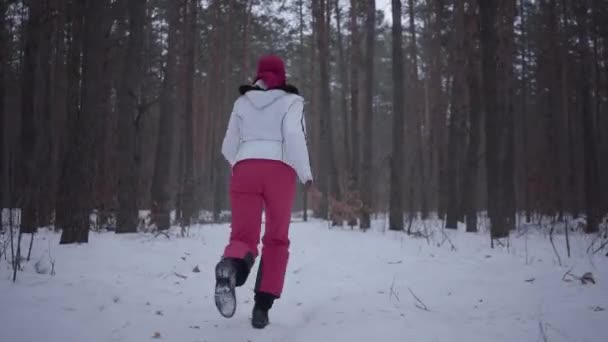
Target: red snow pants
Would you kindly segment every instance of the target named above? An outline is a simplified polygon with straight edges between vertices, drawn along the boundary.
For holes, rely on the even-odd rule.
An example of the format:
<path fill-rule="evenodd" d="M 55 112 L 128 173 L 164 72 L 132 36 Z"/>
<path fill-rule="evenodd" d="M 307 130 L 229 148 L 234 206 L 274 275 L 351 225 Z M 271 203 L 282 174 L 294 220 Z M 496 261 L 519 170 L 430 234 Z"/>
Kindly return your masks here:
<path fill-rule="evenodd" d="M 279 298 L 282 292 L 289 254 L 288 250 L 290 243 L 288 236 L 291 214 L 296 188 L 296 174 L 293 168 L 282 162 L 270 160 L 251 159 L 239 162 L 233 167 L 230 185 L 230 197 L 232 212 L 232 222 L 230 240 L 224 252 L 225 258 L 250 259 L 251 265 L 258 255 L 258 245 L 260 241 L 262 218 L 262 212 L 265 211 L 265 232 L 262 240 L 263 246 L 256 284 L 255 291 L 271 294 Z"/>

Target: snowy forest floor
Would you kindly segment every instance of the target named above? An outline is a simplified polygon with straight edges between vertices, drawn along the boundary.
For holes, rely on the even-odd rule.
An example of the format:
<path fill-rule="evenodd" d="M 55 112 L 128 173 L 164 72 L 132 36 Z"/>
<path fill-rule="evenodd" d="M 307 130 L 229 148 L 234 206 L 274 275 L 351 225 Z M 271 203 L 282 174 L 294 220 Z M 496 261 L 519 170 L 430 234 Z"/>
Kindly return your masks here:
<path fill-rule="evenodd" d="M 571 235 L 572 257 L 567 259 L 564 235 L 555 236 L 555 241 L 563 266 L 559 265 L 548 238 L 539 228 L 511 234 L 509 247 L 489 248 L 489 234 L 434 230 L 430 239 L 410 237 L 402 233 L 377 230 L 365 232 L 343 228 L 330 229 L 322 222 L 299 222 L 291 226 L 291 253 L 284 295 L 270 312 L 271 325 L 262 331 L 251 329 L 250 320 L 255 272 L 237 293 L 239 306 L 233 319 L 221 318 L 213 303 L 213 269 L 221 254 L 229 233 L 228 225 L 193 226 L 188 237 L 179 237 L 179 230 L 172 231 L 170 237 L 141 234 L 119 236 L 109 232 L 91 233 L 90 244 L 59 246 L 59 234 L 47 231 L 37 234 L 31 260 L 18 275 L 17 284 L 12 284 L 8 262 L 2 260 L 0 267 L 0 341 L 14 342 L 115 341 L 135 342 L 157 340 L 186 342 L 331 341 L 417 342 L 464 341 L 471 342 L 512 341 L 606 341 L 608 314 L 608 259 L 605 252 L 591 255 L 585 251 L 593 238 L 576 232 Z M 597 282 L 585 284 L 571 275 L 580 277 L 590 271 Z M 55 263 L 55 275 L 49 275 L 51 258 Z M 23 245 L 27 252 L 28 236 Z M 192 272 L 197 265 L 201 273 Z"/>

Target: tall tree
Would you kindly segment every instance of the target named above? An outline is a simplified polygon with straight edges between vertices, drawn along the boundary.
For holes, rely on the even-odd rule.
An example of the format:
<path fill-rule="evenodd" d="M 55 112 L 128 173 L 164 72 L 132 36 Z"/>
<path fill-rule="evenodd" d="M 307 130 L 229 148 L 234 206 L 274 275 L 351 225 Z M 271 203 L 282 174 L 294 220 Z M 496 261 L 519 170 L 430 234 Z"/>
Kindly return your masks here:
<path fill-rule="evenodd" d="M 409 32 L 409 56 L 410 62 L 409 79 L 408 104 L 409 111 L 406 117 L 407 135 L 411 137 L 410 144 L 410 156 L 411 164 L 410 178 L 407 182 L 409 189 L 409 211 L 412 216 L 414 213 L 415 192 L 419 194 L 420 210 L 424 218 L 428 217 L 429 208 L 427 187 L 429 178 L 426 172 L 428 163 L 426 159 L 423 135 L 424 126 L 424 122 L 421 103 L 421 96 L 418 56 L 418 41 L 416 27 L 415 8 L 416 4 L 416 0 L 408 0 Z"/>
<path fill-rule="evenodd" d="M 373 101 L 374 91 L 374 52 L 376 25 L 376 13 L 375 0 L 369 0 L 366 2 L 365 39 L 365 73 L 364 82 L 365 86 L 363 116 L 362 134 L 365 138 L 362 151 L 361 170 L 361 197 L 365 208 L 363 211 L 360 225 L 362 229 L 367 229 L 371 227 L 371 215 L 373 208 L 373 193 L 372 176 L 373 162 L 372 158 L 374 105 Z"/>
<path fill-rule="evenodd" d="M 346 56 L 344 49 L 342 26 L 342 10 L 339 3 L 339 0 L 335 0 L 334 4 L 336 24 L 338 52 L 338 60 L 339 64 L 338 68 L 340 85 L 340 108 L 342 113 L 343 127 L 343 135 L 344 161 L 343 165 L 339 165 L 345 170 L 349 170 L 351 163 L 351 140 L 349 128 L 348 101 L 348 78 L 347 71 L 348 66 Z M 347 180 L 352 176 L 346 175 Z M 347 191 L 350 189 L 345 189 L 343 190 Z"/>
<path fill-rule="evenodd" d="M 74 165 L 67 165 L 74 162 L 68 158 L 75 158 L 76 151 L 71 151 L 77 147 L 73 146 L 77 129 L 76 124 L 79 118 L 81 99 L 81 88 L 80 84 L 81 76 L 84 25 L 83 6 L 82 2 L 71 2 L 68 8 L 68 31 L 67 35 L 68 45 L 67 68 L 67 89 L 66 93 L 67 113 L 66 123 L 64 129 L 65 135 L 60 143 L 60 157 L 58 162 L 61 171 L 58 175 L 58 179 L 56 213 L 56 223 L 55 228 L 58 229 L 73 224 L 71 221 L 71 200 L 70 196 L 74 194 L 72 187 L 68 185 L 70 178 L 66 171 L 68 166 L 73 169 Z"/>
<path fill-rule="evenodd" d="M 194 176 L 193 153 L 193 120 L 194 110 L 193 106 L 194 102 L 194 80 L 196 73 L 195 65 L 196 45 L 196 32 L 197 2 L 193 0 L 187 0 L 186 7 L 186 19 L 183 38 L 184 42 L 185 64 L 183 77 L 185 84 L 185 104 L 182 123 L 182 131 L 183 129 L 181 154 L 182 158 L 181 193 L 181 204 L 182 224 L 189 226 L 193 217 L 195 211 L 194 192 L 195 181 Z"/>
<path fill-rule="evenodd" d="M 599 225 L 601 216 L 600 211 L 600 189 L 598 185 L 600 181 L 598 167 L 596 134 L 595 134 L 593 113 L 591 107 L 591 96 L 590 71 L 589 66 L 591 63 L 589 54 L 588 12 L 588 8 L 586 3 L 582 1 L 574 3 L 573 7 L 576 20 L 577 35 L 578 41 L 579 75 L 577 88 L 579 89 L 578 98 L 579 104 L 581 109 L 580 118 L 583 129 L 584 179 L 585 201 L 585 209 L 587 217 L 587 224 L 585 230 L 588 233 L 594 233 L 599 231 Z"/>
<path fill-rule="evenodd" d="M 171 183 L 173 155 L 175 140 L 176 115 L 175 111 L 176 101 L 176 92 L 178 76 L 178 59 L 180 15 L 180 3 L 176 1 L 170 1 L 166 3 L 167 19 L 169 25 L 167 55 L 167 60 L 164 72 L 160 103 L 160 116 L 158 128 L 158 138 L 156 148 L 156 155 L 152 187 L 152 202 L 153 220 L 159 230 L 166 230 L 170 228 L 170 220 L 171 202 L 173 193 Z"/>
<path fill-rule="evenodd" d="M 107 18 L 109 14 L 109 3 L 104 0 L 86 0 L 83 7 L 84 21 L 83 55 L 82 74 L 82 104 L 76 117 L 71 117 L 75 122 L 72 126 L 71 137 L 61 181 L 61 187 L 65 187 L 65 199 L 69 204 L 60 208 L 68 212 L 57 214 L 64 218 L 60 243 L 64 244 L 88 242 L 89 228 L 89 216 L 93 208 L 95 201 L 93 197 L 94 192 L 93 175 L 96 169 L 94 152 L 101 142 L 100 122 L 107 115 L 108 97 L 104 82 L 99 82 L 106 77 L 107 67 L 107 58 L 105 28 L 109 29 Z"/>
<path fill-rule="evenodd" d="M 485 103 L 486 168 L 488 196 L 488 211 L 491 222 L 491 240 L 508 237 L 511 221 L 508 199 L 509 196 L 506 181 L 508 174 L 508 161 L 514 151 L 509 146 L 509 125 L 508 82 L 509 68 L 512 67 L 507 48 L 512 32 L 513 21 L 510 14 L 511 6 L 514 10 L 514 1 L 504 1 L 498 6 L 480 0 L 482 67 L 483 92 Z"/>
<path fill-rule="evenodd" d="M 328 21 L 330 14 L 326 0 L 316 0 L 312 2 L 315 19 L 317 39 L 317 51 L 319 64 L 320 98 L 319 126 L 320 130 L 320 142 L 317 152 L 320 158 L 319 171 L 317 176 L 319 189 L 322 194 L 322 198 L 317 216 L 321 218 L 328 218 L 329 196 L 335 197 L 339 197 L 338 190 L 337 170 L 335 163 L 334 152 L 331 101 L 329 58 L 329 29 Z"/>
<path fill-rule="evenodd" d="M 460 210 L 459 182 L 461 175 L 461 152 L 463 140 L 462 134 L 466 108 L 466 62 L 464 45 L 465 45 L 465 0 L 456 0 L 454 11 L 454 41 L 451 59 L 452 65 L 451 67 L 453 75 L 451 95 L 451 107 L 449 123 L 448 166 L 448 194 L 446 228 L 451 229 L 457 229 L 458 218 L 461 217 Z"/>
<path fill-rule="evenodd" d="M 350 13 L 350 29 L 351 33 L 350 38 L 350 94 L 350 120 L 351 160 L 350 170 L 351 174 L 350 180 L 351 184 L 351 190 L 359 187 L 359 177 L 360 159 L 361 153 L 359 136 L 360 130 L 360 115 L 359 104 L 360 100 L 359 93 L 359 85 L 360 79 L 359 72 L 361 61 L 361 56 L 360 37 L 358 20 L 360 9 L 360 2 L 356 0 L 351 0 Z"/>
<path fill-rule="evenodd" d="M 9 195 L 8 191 L 9 187 L 8 172 L 8 140 L 6 130 L 8 123 L 5 117 L 5 101 L 6 93 L 5 89 L 7 63 L 8 57 L 8 38 L 6 18 L 8 6 L 6 1 L 2 1 L 0 4 L 0 164 L 0 208 L 5 208 L 9 207 L 9 203 L 8 199 Z M 4 228 L 0 226 L 0 232 Z"/>
<path fill-rule="evenodd" d="M 464 40 L 463 53 L 466 53 L 466 82 L 468 103 L 467 107 L 469 123 L 468 136 L 468 143 L 466 151 L 466 160 L 463 174 L 462 199 L 462 206 L 466 219 L 466 232 L 477 232 L 477 210 L 478 192 L 479 146 L 481 139 L 481 121 L 481 102 L 478 95 L 481 90 L 479 84 L 479 68 L 477 43 L 478 39 L 478 26 L 479 20 L 477 14 L 477 0 L 469 0 L 467 14 L 465 18 L 466 26 L 466 35 L 471 38 Z"/>
<path fill-rule="evenodd" d="M 43 26 L 45 19 L 45 13 L 48 8 L 48 1 L 37 1 L 29 4 L 29 12 L 25 33 L 25 42 L 23 56 L 23 71 L 21 77 L 21 120 L 20 151 L 19 155 L 20 161 L 20 186 L 17 206 L 22 208 L 21 231 L 25 233 L 34 233 L 38 224 L 36 203 L 39 196 L 38 192 L 39 178 L 39 167 L 41 155 L 37 152 L 43 132 L 40 131 L 39 123 L 43 119 L 40 110 L 41 95 L 45 89 L 43 85 L 37 82 L 37 76 L 41 71 L 40 47 Z"/>
<path fill-rule="evenodd" d="M 403 106 L 404 84 L 402 37 L 402 12 L 400 0 L 392 0 L 392 64 L 393 86 L 393 124 L 391 164 L 390 205 L 390 214 L 389 229 L 394 230 L 403 230 L 404 226 L 403 217 L 403 196 L 404 184 L 403 180 L 404 152 L 404 111 Z"/>
<path fill-rule="evenodd" d="M 120 88 L 118 93 L 119 119 L 118 130 L 119 128 L 118 141 L 119 154 L 118 201 L 119 206 L 116 233 L 131 233 L 137 231 L 138 218 L 137 197 L 137 176 L 138 170 L 136 158 L 136 119 L 138 115 L 139 104 L 142 100 L 141 87 L 141 82 L 143 74 L 143 56 L 144 30 L 146 10 L 146 0 L 128 0 L 128 8 L 129 30 L 128 43 L 121 78 Z"/>

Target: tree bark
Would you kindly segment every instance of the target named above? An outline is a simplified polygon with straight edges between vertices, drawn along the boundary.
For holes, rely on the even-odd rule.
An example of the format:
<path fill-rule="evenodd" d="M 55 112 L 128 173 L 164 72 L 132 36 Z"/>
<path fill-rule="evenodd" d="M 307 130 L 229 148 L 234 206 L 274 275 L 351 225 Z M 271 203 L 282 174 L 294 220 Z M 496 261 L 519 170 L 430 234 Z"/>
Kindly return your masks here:
<path fill-rule="evenodd" d="M 445 227 L 449 229 L 458 229 L 458 218 L 461 217 L 460 212 L 459 182 L 461 177 L 461 152 L 463 139 L 462 135 L 463 127 L 463 123 L 466 119 L 465 115 L 466 109 L 466 67 L 467 69 L 465 54 L 465 7 L 464 0 L 457 0 L 455 3 L 454 25 L 455 29 L 454 34 L 454 47 L 452 55 L 452 68 L 453 76 L 451 96 L 452 100 L 449 124 L 448 165 L 448 190 L 447 215 Z"/>
<path fill-rule="evenodd" d="M 342 27 L 342 13 L 339 0 L 335 0 L 334 4 L 335 10 L 338 52 L 340 85 L 340 101 L 343 123 L 343 138 L 344 158 L 343 156 L 344 163 L 340 166 L 342 170 L 347 170 L 351 164 L 351 140 L 349 128 L 349 121 L 347 96 L 348 90 L 347 62 L 344 50 Z M 350 178 L 350 175 L 345 175 L 347 180 Z M 345 193 L 349 191 L 349 189 L 344 189 Z"/>
<path fill-rule="evenodd" d="M 181 193 L 182 197 L 182 224 L 188 226 L 190 225 L 195 213 L 194 192 L 195 181 L 194 176 L 193 153 L 193 120 L 194 110 L 193 106 L 194 96 L 195 59 L 196 51 L 196 28 L 197 8 L 196 1 L 192 0 L 188 0 L 186 6 L 187 13 L 186 18 L 184 39 L 185 55 L 185 66 L 184 70 L 185 90 L 185 102 L 183 126 L 183 142 L 182 153 L 183 157 Z"/>
<path fill-rule="evenodd" d="M 37 153 L 41 140 L 45 138 L 40 130 L 39 124 L 43 119 L 40 102 L 45 89 L 43 84 L 37 83 L 37 77 L 42 71 L 42 62 L 40 57 L 43 28 L 48 1 L 37 1 L 29 4 L 29 16 L 26 24 L 22 71 L 21 86 L 21 117 L 20 150 L 18 156 L 20 163 L 19 171 L 20 181 L 19 193 L 17 206 L 21 209 L 21 233 L 34 233 L 38 225 L 37 210 L 38 188 L 40 184 L 39 173 L 40 160 L 42 156 Z"/>
<path fill-rule="evenodd" d="M 371 214 L 373 210 L 373 188 L 372 183 L 373 157 L 372 159 L 374 106 L 373 102 L 374 88 L 374 51 L 375 35 L 376 21 L 375 23 L 376 13 L 375 0 L 368 0 L 366 10 L 366 19 L 365 24 L 366 30 L 365 73 L 365 85 L 363 119 L 363 135 L 366 138 L 364 143 L 363 150 L 361 168 L 362 173 L 361 180 L 362 201 L 364 206 L 360 225 L 362 229 L 367 229 L 371 227 Z"/>
<path fill-rule="evenodd" d="M 511 60 L 508 55 L 508 46 L 512 29 L 512 21 L 509 14 L 510 6 L 515 6 L 510 1 L 506 1 L 499 6 L 495 6 L 485 1 L 480 1 L 482 62 L 483 90 L 485 105 L 486 164 L 488 195 L 488 211 L 491 222 L 491 240 L 507 237 L 512 223 L 510 217 L 509 192 L 507 183 L 509 162 L 513 149 L 509 147 L 510 138 L 509 117 L 510 113 L 508 101 L 509 81 L 508 77 Z"/>
<path fill-rule="evenodd" d="M 403 209 L 403 194 L 404 186 L 403 182 L 404 152 L 404 107 L 403 109 L 404 82 L 402 36 L 402 20 L 401 16 L 402 12 L 402 5 L 400 0 L 392 0 L 392 62 L 393 96 L 392 102 L 393 107 L 392 150 L 391 159 L 390 206 L 389 229 L 394 230 L 404 230 Z"/>
<path fill-rule="evenodd" d="M 108 106 L 105 102 L 108 98 L 104 83 L 99 81 L 105 77 L 107 70 L 105 43 L 107 38 L 104 29 L 109 5 L 107 1 L 93 0 L 84 1 L 84 35 L 82 77 L 82 105 L 76 119 L 71 134 L 72 138 L 69 147 L 61 183 L 65 190 L 67 205 L 60 208 L 69 211 L 60 215 L 65 218 L 60 243 L 63 244 L 88 242 L 89 228 L 89 217 L 94 204 L 94 184 L 91 176 L 96 172 L 94 152 L 101 142 L 100 122 L 106 114 Z"/>
<path fill-rule="evenodd" d="M 70 150 L 76 147 L 72 145 L 75 140 L 76 130 L 76 125 L 80 110 L 81 98 L 81 88 L 80 84 L 81 76 L 84 22 L 83 9 L 83 4 L 80 2 L 72 2 L 68 7 L 68 20 L 69 24 L 68 37 L 68 52 L 66 69 L 67 71 L 67 87 L 66 96 L 67 112 L 66 123 L 63 128 L 65 133 L 61 143 L 61 148 L 59 161 L 60 169 L 58 183 L 56 214 L 56 223 L 55 228 L 60 229 L 69 225 L 70 221 L 71 212 L 70 208 L 71 204 L 70 194 L 71 188 L 66 185 L 70 182 L 69 175 L 65 173 L 68 166 L 68 157 L 73 158 L 70 153 L 75 154 Z"/>
<path fill-rule="evenodd" d="M 359 177 L 360 160 L 361 152 L 359 136 L 360 128 L 360 118 L 361 112 L 359 109 L 360 96 L 359 98 L 359 80 L 360 82 L 359 70 L 361 62 L 361 52 L 359 28 L 358 20 L 359 16 L 359 10 L 360 2 L 356 0 L 351 0 L 350 17 L 350 28 L 351 32 L 350 49 L 350 116 L 350 120 L 351 160 L 350 168 L 351 176 L 349 180 L 350 186 L 350 190 L 354 192 L 360 190 Z"/>
<path fill-rule="evenodd" d="M 443 163 L 445 147 L 443 141 L 446 134 L 445 115 L 443 103 L 442 76 L 442 59 L 441 38 L 442 26 L 441 19 L 443 16 L 443 1 L 439 0 L 432 0 L 429 5 L 431 8 L 430 12 L 434 13 L 434 18 L 428 18 L 430 28 L 429 51 L 430 58 L 429 63 L 428 90 L 428 106 L 430 126 L 430 166 L 431 182 L 429 182 L 429 187 L 433 196 L 433 202 L 432 207 L 436 209 L 441 219 L 445 209 L 445 200 L 443 178 L 444 178 Z"/>
<path fill-rule="evenodd" d="M 179 20 L 179 3 L 171 1 L 167 3 L 167 12 L 169 25 L 167 59 L 161 94 L 160 107 L 160 116 L 158 130 L 158 137 L 156 149 L 156 155 L 152 188 L 151 192 L 152 196 L 152 216 L 158 230 L 168 230 L 171 224 L 170 215 L 171 209 L 172 189 L 171 182 L 173 159 L 173 155 L 175 140 L 174 134 L 176 122 L 175 103 L 176 105 L 176 90 L 178 77 L 177 72 L 178 49 L 179 30 L 178 32 Z"/>
<path fill-rule="evenodd" d="M 7 1 L 1 1 L 0 4 L 0 211 L 5 208 L 9 208 L 9 197 L 10 195 L 8 191 L 10 182 L 8 178 L 9 172 L 8 170 L 9 162 L 8 136 L 7 131 L 8 121 L 5 117 L 6 113 L 5 109 L 6 85 L 6 70 L 8 66 L 8 35 L 6 23 L 7 7 Z M 0 231 L 3 231 L 3 227 L 0 223 Z M 3 218 L 0 212 L 0 220 Z"/>
<path fill-rule="evenodd" d="M 425 151 L 423 122 L 424 122 L 422 107 L 420 103 L 421 99 L 421 91 L 419 74 L 418 55 L 418 41 L 416 32 L 415 13 L 416 0 L 408 0 L 408 4 L 410 45 L 410 51 L 411 69 L 410 73 L 411 83 L 409 94 L 406 98 L 409 98 L 409 120 L 406 119 L 406 125 L 411 126 L 411 130 L 414 139 L 412 143 L 411 153 L 413 162 L 411 175 L 416 175 L 408 181 L 410 189 L 417 183 L 420 203 L 420 210 L 423 218 L 428 217 L 429 208 L 428 187 L 429 178 L 426 172 L 427 165 L 429 165 Z M 410 196 L 410 202 L 416 200 L 415 196 Z M 412 203 L 409 208 L 414 208 Z"/>
<path fill-rule="evenodd" d="M 319 122 L 320 126 L 320 142 L 317 152 L 321 160 L 317 177 L 319 190 L 322 194 L 322 198 L 317 217 L 324 219 L 328 219 L 329 197 L 339 198 L 337 179 L 337 172 L 335 164 L 333 139 L 331 102 L 329 64 L 329 29 L 327 21 L 329 14 L 325 0 L 315 0 L 313 3 L 313 11 L 316 18 L 315 23 L 317 26 L 317 50 L 319 63 L 320 81 L 320 105 L 321 110 L 319 114 L 320 118 Z"/>
<path fill-rule="evenodd" d="M 600 180 L 598 166 L 596 133 L 595 135 L 593 113 L 591 109 L 591 86 L 589 80 L 591 76 L 589 68 L 590 63 L 588 39 L 587 6 L 585 2 L 577 2 L 573 5 L 575 11 L 578 41 L 579 72 L 578 89 L 579 89 L 578 98 L 581 110 L 580 118 L 583 129 L 584 181 L 585 197 L 585 209 L 587 217 L 586 233 L 595 233 L 599 231 L 600 216 Z"/>
<path fill-rule="evenodd" d="M 116 233 L 133 233 L 137 231 L 138 219 L 137 196 L 137 177 L 138 171 L 136 159 L 136 118 L 138 114 L 138 106 L 142 98 L 141 89 L 141 82 L 143 71 L 143 52 L 144 30 L 146 10 L 146 0 L 128 0 L 129 34 L 127 49 L 123 66 L 122 78 L 118 95 L 119 117 L 118 137 L 119 157 L 118 198 L 119 209 L 118 211 Z"/>
<path fill-rule="evenodd" d="M 462 199 L 462 206 L 466 219 L 466 232 L 477 232 L 477 207 L 479 156 L 481 113 L 481 103 L 478 95 L 481 90 L 479 84 L 479 67 L 477 50 L 478 30 L 477 1 L 475 0 L 469 0 L 468 4 L 469 10 L 465 20 L 467 27 L 467 36 L 470 39 L 464 39 L 464 53 L 466 53 L 466 85 L 468 92 L 468 103 L 469 133 L 468 146 L 466 152 L 466 159 L 463 176 Z"/>

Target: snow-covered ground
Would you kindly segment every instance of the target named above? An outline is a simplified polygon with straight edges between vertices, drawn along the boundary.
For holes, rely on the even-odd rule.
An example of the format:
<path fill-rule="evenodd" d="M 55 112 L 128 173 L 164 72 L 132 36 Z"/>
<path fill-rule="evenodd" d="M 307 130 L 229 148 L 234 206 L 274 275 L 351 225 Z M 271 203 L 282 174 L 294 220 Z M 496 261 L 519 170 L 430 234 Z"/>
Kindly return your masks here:
<path fill-rule="evenodd" d="M 270 341 L 310 342 L 317 341 L 391 341 L 465 341 L 470 342 L 513 341 L 608 341 L 608 258 L 601 253 L 591 256 L 585 252 L 591 238 L 576 233 L 572 238 L 573 257 L 566 258 L 563 235 L 555 237 L 563 266 L 559 266 L 548 238 L 541 233 L 514 234 L 508 247 L 490 248 L 487 233 L 448 232 L 449 240 L 438 230 L 430 239 L 409 237 L 400 233 L 376 231 L 363 232 L 346 229 L 329 229 L 324 222 L 293 223 L 291 231 L 292 248 L 285 292 L 271 312 L 271 325 L 261 331 L 252 329 L 249 322 L 255 273 L 237 293 L 239 304 L 235 317 L 226 320 L 217 313 L 213 301 L 213 268 L 221 253 L 229 233 L 228 225 L 209 225 L 192 228 L 189 237 L 181 238 L 176 230 L 169 238 L 145 234 L 117 236 L 112 233 L 91 233 L 89 245 L 58 246 L 59 234 L 44 232 L 37 235 L 32 256 L 14 285 L 10 280 L 8 262 L 0 263 L 0 342 L 122 341 L 129 342 L 156 340 L 187 342 Z M 562 279 L 568 270 L 577 277 L 591 271 L 597 284 L 583 284 L 569 275 Z M 50 270 L 49 251 L 55 264 L 55 275 L 36 273 Z M 197 265 L 201 273 L 192 272 Z"/>

